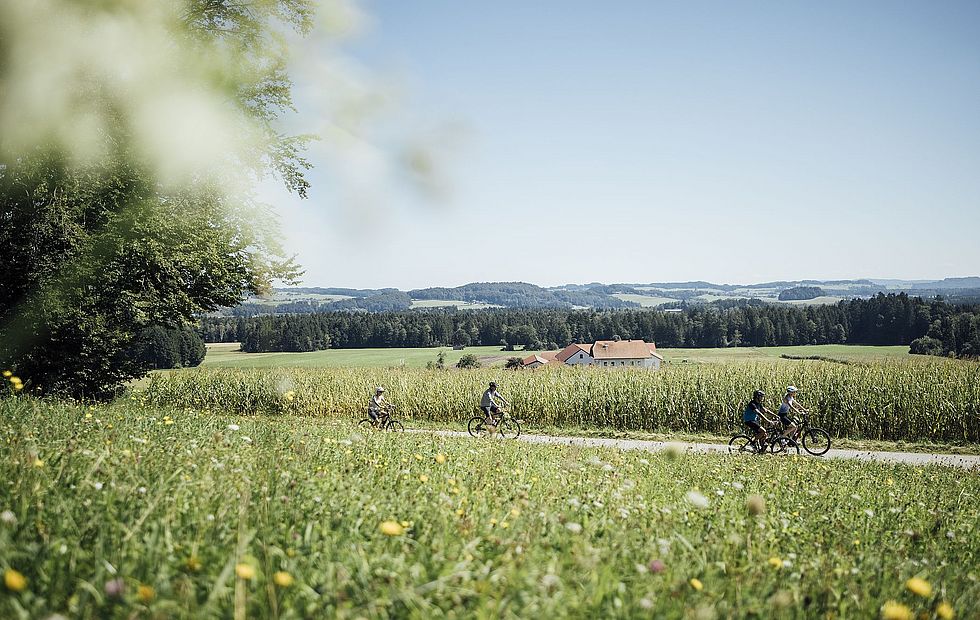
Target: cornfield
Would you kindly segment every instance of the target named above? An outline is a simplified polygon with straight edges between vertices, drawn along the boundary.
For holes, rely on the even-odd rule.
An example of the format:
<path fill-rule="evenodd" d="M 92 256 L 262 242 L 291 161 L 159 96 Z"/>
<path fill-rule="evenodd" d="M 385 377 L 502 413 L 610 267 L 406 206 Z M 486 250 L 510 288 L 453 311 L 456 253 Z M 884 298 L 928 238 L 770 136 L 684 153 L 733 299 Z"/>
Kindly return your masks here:
<path fill-rule="evenodd" d="M 851 366 L 810 360 L 797 363 L 750 363 L 667 368 L 659 372 L 623 369 L 612 372 L 594 368 L 562 368 L 545 371 L 515 372 L 493 369 L 454 371 L 410 369 L 204 369 L 154 374 L 132 397 L 148 404 L 253 414 L 290 413 L 303 415 L 355 417 L 362 414 L 374 386 L 382 384 L 403 418 L 461 425 L 472 413 L 489 380 L 497 380 L 505 397 L 513 403 L 513 413 L 530 426 L 600 427 L 626 430 L 728 433 L 740 426 L 742 408 L 755 388 L 768 392 L 770 409 L 774 409 L 785 386 L 792 384 L 800 387 L 799 401 L 811 411 L 812 422 L 837 436 L 857 439 L 980 442 L 980 364 L 940 360 L 926 362 L 876 362 Z"/>

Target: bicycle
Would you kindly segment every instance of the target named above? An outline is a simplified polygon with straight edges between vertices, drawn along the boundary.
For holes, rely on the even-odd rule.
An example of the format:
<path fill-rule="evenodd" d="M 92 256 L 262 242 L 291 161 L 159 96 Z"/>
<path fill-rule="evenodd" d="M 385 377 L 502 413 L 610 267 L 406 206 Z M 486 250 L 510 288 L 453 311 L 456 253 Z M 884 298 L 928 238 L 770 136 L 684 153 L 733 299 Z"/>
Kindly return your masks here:
<path fill-rule="evenodd" d="M 471 436 L 476 438 L 492 436 L 498 432 L 503 438 L 511 439 L 515 439 L 520 436 L 521 430 L 519 421 L 509 416 L 507 412 L 500 409 L 498 414 L 489 413 L 482 408 L 477 408 L 481 411 L 482 415 L 475 416 L 469 420 L 467 427 L 468 432 Z"/>
<path fill-rule="evenodd" d="M 405 432 L 405 427 L 401 422 L 392 418 L 394 411 L 394 406 L 390 406 L 386 409 L 378 412 L 378 418 L 376 422 L 369 417 L 361 420 L 357 424 L 358 428 L 366 428 L 370 427 L 376 430 L 399 432 Z"/>
<path fill-rule="evenodd" d="M 800 422 L 796 431 L 791 438 L 794 443 L 801 443 L 806 452 L 814 456 L 821 456 L 827 453 L 831 446 L 831 439 L 830 435 L 825 429 L 809 426 L 809 412 L 802 414 Z M 799 442 L 795 439 L 799 437 Z"/>
<path fill-rule="evenodd" d="M 728 445 L 730 454 L 759 454 L 768 451 L 773 454 L 777 454 L 795 449 L 797 455 L 801 452 L 799 445 L 793 440 L 782 436 L 777 426 L 769 424 L 767 430 L 767 439 L 760 445 L 754 437 L 743 433 L 737 434 L 731 438 Z"/>

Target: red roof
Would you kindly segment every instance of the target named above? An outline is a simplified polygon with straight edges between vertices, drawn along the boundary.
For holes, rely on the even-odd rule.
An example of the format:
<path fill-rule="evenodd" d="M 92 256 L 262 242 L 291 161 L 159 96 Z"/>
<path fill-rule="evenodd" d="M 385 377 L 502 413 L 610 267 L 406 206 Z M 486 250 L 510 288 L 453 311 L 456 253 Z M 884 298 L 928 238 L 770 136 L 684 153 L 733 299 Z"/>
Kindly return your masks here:
<path fill-rule="evenodd" d="M 591 345 L 587 345 L 574 343 L 569 345 L 557 353 L 557 361 L 564 363 L 573 356 L 578 353 L 581 352 L 591 355 L 590 351 Z"/>

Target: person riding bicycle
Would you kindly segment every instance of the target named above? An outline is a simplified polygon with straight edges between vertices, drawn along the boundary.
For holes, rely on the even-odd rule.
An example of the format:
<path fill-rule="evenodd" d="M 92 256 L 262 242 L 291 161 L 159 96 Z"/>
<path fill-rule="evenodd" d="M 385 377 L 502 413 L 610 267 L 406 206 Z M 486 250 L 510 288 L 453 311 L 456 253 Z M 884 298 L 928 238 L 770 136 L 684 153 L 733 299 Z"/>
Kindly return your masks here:
<path fill-rule="evenodd" d="M 385 399 L 384 395 L 385 389 L 379 385 L 375 390 L 375 394 L 371 398 L 368 407 L 368 414 L 373 424 L 377 425 L 381 411 L 387 411 L 389 407 L 389 403 Z"/>
<path fill-rule="evenodd" d="M 752 398 L 747 405 L 743 415 L 743 422 L 754 434 L 754 440 L 761 452 L 764 446 L 768 436 L 767 431 L 759 423 L 759 418 L 764 419 L 769 425 L 774 422 L 764 414 L 773 414 L 763 404 L 766 394 L 761 390 L 756 390 L 753 394 Z"/>
<path fill-rule="evenodd" d="M 782 436 L 792 440 L 793 437 L 798 429 L 798 425 L 793 418 L 793 413 L 806 414 L 805 409 L 796 402 L 795 395 L 799 390 L 794 386 L 791 385 L 786 388 L 786 393 L 783 397 L 781 404 L 778 411 L 778 416 L 784 430 Z"/>
<path fill-rule="evenodd" d="M 497 384 L 491 381 L 488 388 L 483 394 L 481 400 L 480 407 L 485 413 L 488 419 L 494 419 L 493 416 L 500 412 L 498 402 L 509 406 L 510 404 L 497 390 Z"/>

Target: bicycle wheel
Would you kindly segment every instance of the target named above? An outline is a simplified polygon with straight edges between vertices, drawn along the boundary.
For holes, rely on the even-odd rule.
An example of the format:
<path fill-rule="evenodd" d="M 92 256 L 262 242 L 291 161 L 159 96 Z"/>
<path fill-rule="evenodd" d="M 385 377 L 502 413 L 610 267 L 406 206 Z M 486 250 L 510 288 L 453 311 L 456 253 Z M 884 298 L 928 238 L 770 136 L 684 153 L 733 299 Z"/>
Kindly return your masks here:
<path fill-rule="evenodd" d="M 729 443 L 729 454 L 753 454 L 758 450 L 752 438 L 742 434 L 732 437 Z"/>
<path fill-rule="evenodd" d="M 520 426 L 517 420 L 511 419 L 509 420 L 502 420 L 498 426 L 498 431 L 504 438 L 511 439 L 515 439 L 519 437 L 521 432 Z"/>
<path fill-rule="evenodd" d="M 809 453 L 815 456 L 821 456 L 827 453 L 831 446 L 831 439 L 828 432 L 819 428 L 808 428 L 802 437 L 802 444 L 804 449 Z"/>
<path fill-rule="evenodd" d="M 403 424 L 396 420 L 389 420 L 385 426 L 385 430 L 395 432 L 404 432 L 405 428 L 404 428 Z"/>
<path fill-rule="evenodd" d="M 371 419 L 368 418 L 360 420 L 357 425 L 358 429 L 363 430 L 370 430 L 374 428 L 374 425 Z"/>
<path fill-rule="evenodd" d="M 480 416 L 475 416 L 469 420 L 468 426 L 467 426 L 469 434 L 473 437 L 484 437 L 488 434 L 488 430 L 486 426 L 484 417 Z"/>

